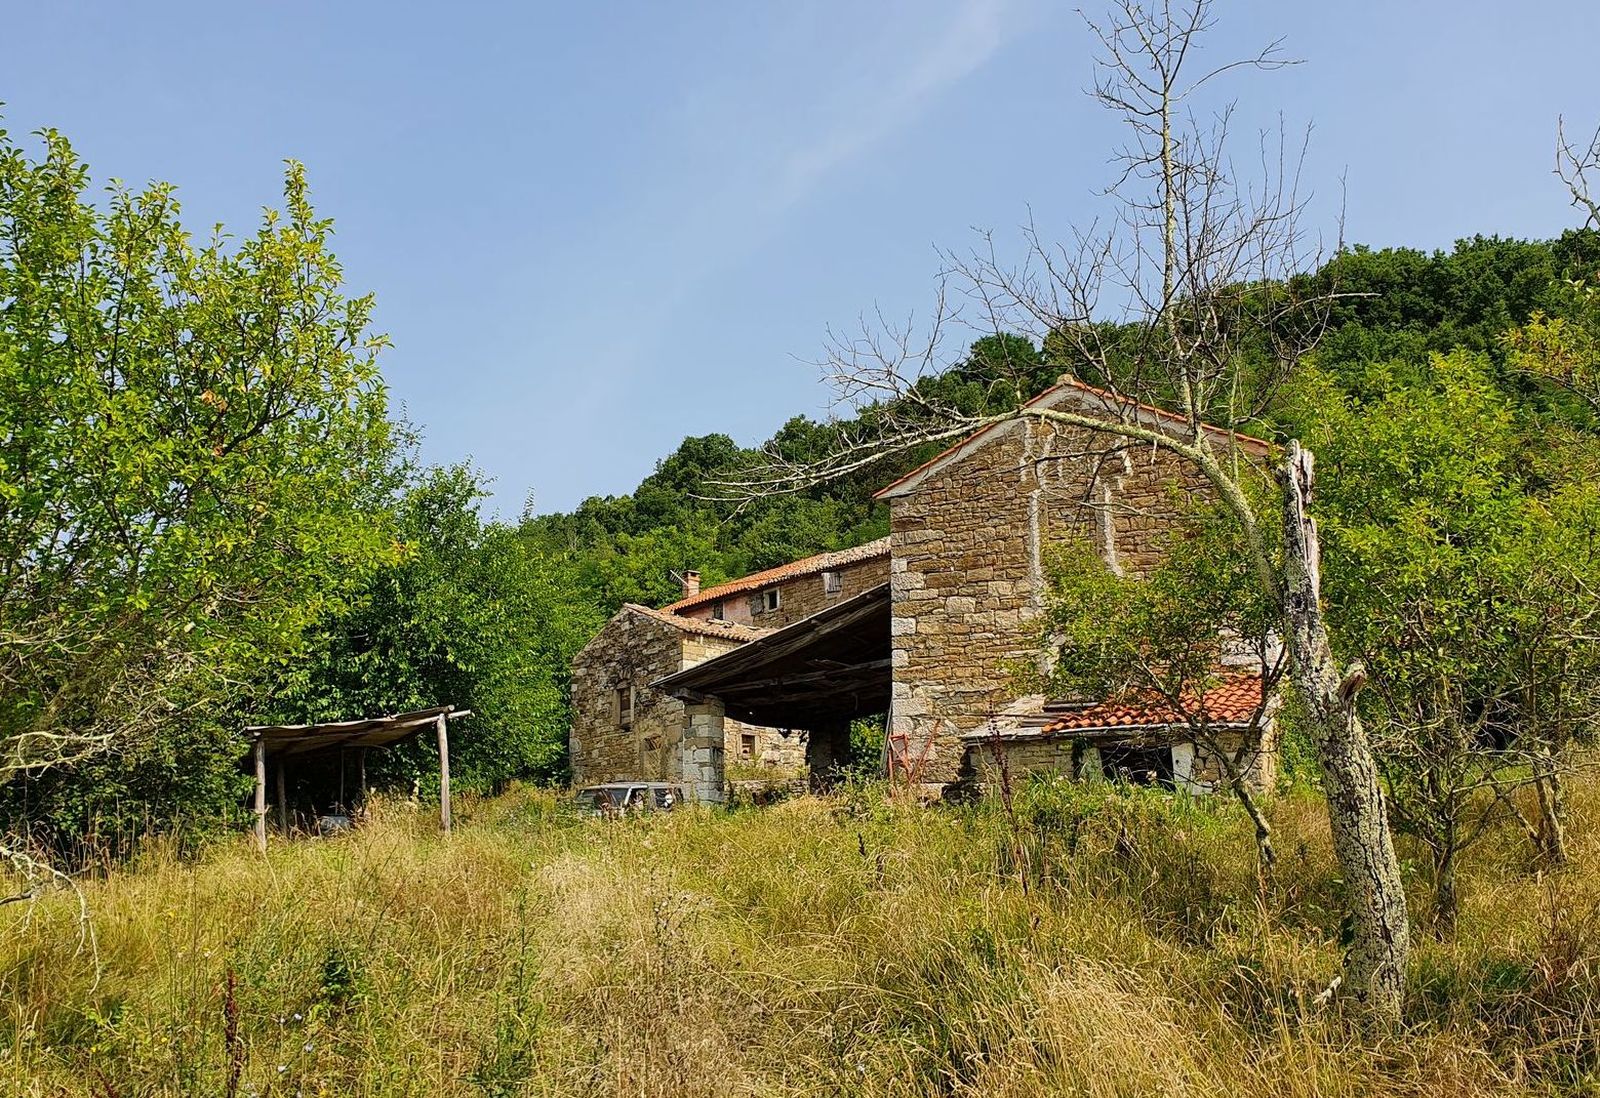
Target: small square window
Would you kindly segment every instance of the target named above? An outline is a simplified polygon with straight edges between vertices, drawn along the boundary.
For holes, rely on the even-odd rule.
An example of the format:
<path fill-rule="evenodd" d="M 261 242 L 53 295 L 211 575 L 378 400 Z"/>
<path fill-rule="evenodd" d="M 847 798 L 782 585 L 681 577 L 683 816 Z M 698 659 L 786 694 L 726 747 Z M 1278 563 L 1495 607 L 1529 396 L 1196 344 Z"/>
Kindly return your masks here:
<path fill-rule="evenodd" d="M 780 589 L 773 588 L 768 590 L 763 593 L 763 605 L 765 610 L 770 612 L 779 609 L 781 602 Z"/>
<path fill-rule="evenodd" d="M 823 571 L 822 576 L 824 591 L 826 595 L 838 594 L 842 589 L 842 578 L 841 573 L 834 571 Z"/>
<path fill-rule="evenodd" d="M 711 615 L 712 620 L 724 620 L 725 616 L 724 603 L 719 600 L 713 604 Z"/>
<path fill-rule="evenodd" d="M 755 735 L 746 733 L 741 735 L 740 750 L 740 755 L 742 759 L 749 760 L 755 758 L 756 748 L 756 739 Z"/>

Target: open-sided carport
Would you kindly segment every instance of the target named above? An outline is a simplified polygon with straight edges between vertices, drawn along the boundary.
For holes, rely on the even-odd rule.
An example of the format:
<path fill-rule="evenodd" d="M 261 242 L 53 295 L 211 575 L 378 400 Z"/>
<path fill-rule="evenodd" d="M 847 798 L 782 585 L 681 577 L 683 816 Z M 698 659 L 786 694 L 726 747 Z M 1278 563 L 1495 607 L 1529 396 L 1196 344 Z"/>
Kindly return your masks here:
<path fill-rule="evenodd" d="M 393 746 L 431 729 L 437 737 L 440 771 L 440 816 L 442 829 L 448 832 L 452 827 L 448 734 L 448 722 L 470 716 L 472 711 L 447 705 L 412 712 L 355 720 L 287 725 L 258 725 L 245 727 L 245 735 L 250 741 L 255 780 L 254 794 L 255 838 L 258 849 L 266 850 L 268 760 L 275 764 L 279 829 L 287 834 L 291 828 L 285 793 L 285 763 L 320 756 L 337 756 L 340 778 L 340 802 L 345 801 L 345 757 L 353 752 L 357 770 L 356 789 L 362 799 L 366 793 L 365 755 L 368 748 Z"/>
<path fill-rule="evenodd" d="M 889 584 L 882 584 L 715 658 L 656 681 L 652 686 L 685 702 L 683 761 L 685 779 L 700 800 L 718 802 L 724 797 L 723 725 L 726 717 L 762 726 L 807 729 L 807 757 L 814 783 L 825 783 L 846 754 L 851 719 L 887 712 L 892 691 Z"/>

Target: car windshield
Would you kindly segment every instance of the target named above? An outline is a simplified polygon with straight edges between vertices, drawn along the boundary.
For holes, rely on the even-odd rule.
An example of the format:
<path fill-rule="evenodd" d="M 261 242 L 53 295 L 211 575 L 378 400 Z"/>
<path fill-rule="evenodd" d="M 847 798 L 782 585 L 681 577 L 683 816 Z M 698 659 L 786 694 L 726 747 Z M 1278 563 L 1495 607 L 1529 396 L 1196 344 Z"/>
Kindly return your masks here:
<path fill-rule="evenodd" d="M 612 806 L 611 791 L 599 788 L 586 788 L 577 792 L 574 797 L 574 801 L 579 807 L 593 809 L 604 809 Z"/>

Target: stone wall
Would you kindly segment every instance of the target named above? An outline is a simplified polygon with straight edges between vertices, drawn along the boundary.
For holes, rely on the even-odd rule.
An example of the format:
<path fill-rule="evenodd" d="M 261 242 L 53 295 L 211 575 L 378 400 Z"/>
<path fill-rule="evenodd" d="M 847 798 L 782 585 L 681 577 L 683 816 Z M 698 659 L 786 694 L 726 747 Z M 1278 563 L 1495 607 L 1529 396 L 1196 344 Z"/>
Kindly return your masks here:
<path fill-rule="evenodd" d="M 778 609 L 769 611 L 764 608 L 764 591 L 751 594 L 747 603 L 753 625 L 759 628 L 781 628 L 889 581 L 889 563 L 886 555 L 842 566 L 835 570 L 840 578 L 840 590 L 834 593 L 826 593 L 823 573 L 819 572 L 786 580 L 776 585 L 780 602 Z"/>
<path fill-rule="evenodd" d="M 649 612 L 624 607 L 574 659 L 572 686 L 573 723 L 568 738 L 575 785 L 634 779 L 684 781 L 683 739 L 685 719 L 683 702 L 648 688 L 650 682 L 741 646 L 742 640 L 689 633 Z M 724 722 L 724 758 L 730 763 L 782 773 L 798 773 L 804 765 L 805 733 L 758 727 L 730 720 Z M 619 718 L 617 690 L 632 689 L 633 711 L 631 723 L 624 726 Z"/>
<path fill-rule="evenodd" d="M 1184 463 L 1146 446 L 1118 446 L 1107 435 L 1030 421 L 1014 421 L 993 430 L 982 445 L 971 447 L 899 495 L 891 496 L 893 705 L 891 733 L 915 758 L 930 740 L 922 780 L 939 786 L 959 780 L 965 751 L 960 735 L 996 716 L 1036 711 L 1042 699 L 1020 697 L 1012 682 L 1014 668 L 1038 664 L 1041 648 L 1033 623 L 1042 611 L 1047 563 L 1052 549 L 1071 539 L 1091 538 L 1111 565 L 1129 574 L 1145 574 L 1162 558 L 1165 532 L 1185 497 L 1211 491 Z"/>
<path fill-rule="evenodd" d="M 889 559 L 884 555 L 843 565 L 835 569 L 840 579 L 840 590 L 834 593 L 826 592 L 823 572 L 816 572 L 782 579 L 755 590 L 738 592 L 721 599 L 722 619 L 763 629 L 781 628 L 888 581 L 889 577 Z M 709 603 L 683 611 L 684 616 L 710 621 L 714 615 L 714 604 Z M 779 607 L 774 610 L 765 609 L 765 591 L 779 591 Z"/>
<path fill-rule="evenodd" d="M 1135 737 L 1125 741 L 1090 740 L 1070 733 L 1038 735 L 1006 740 L 1002 748 L 1004 763 L 1014 776 L 1028 772 L 1052 772 L 1083 780 L 1098 780 L 1105 777 L 1098 744 L 1144 742 Z M 1174 785 L 1197 793 L 1223 790 L 1226 784 L 1224 765 L 1209 748 L 1188 740 L 1171 741 Z M 1277 781 L 1275 724 L 1269 721 L 1261 741 L 1265 749 L 1244 755 L 1247 785 L 1255 792 L 1269 792 Z M 965 777 L 987 787 L 999 781 L 1000 760 L 986 743 L 971 744 Z M 1218 732 L 1216 746 L 1231 753 L 1239 750 L 1240 733 Z"/>
<path fill-rule="evenodd" d="M 1242 762 L 1247 786 L 1257 792 L 1269 792 L 1276 788 L 1279 776 L 1278 761 L 1278 732 L 1275 720 L 1269 719 L 1264 726 L 1257 748 L 1238 755 Z M 1193 748 L 1193 760 L 1190 776 L 1190 786 L 1218 791 L 1226 786 L 1226 768 L 1209 747 L 1196 744 Z M 1215 737 L 1217 748 L 1237 755 L 1243 742 L 1239 734 L 1218 733 Z"/>

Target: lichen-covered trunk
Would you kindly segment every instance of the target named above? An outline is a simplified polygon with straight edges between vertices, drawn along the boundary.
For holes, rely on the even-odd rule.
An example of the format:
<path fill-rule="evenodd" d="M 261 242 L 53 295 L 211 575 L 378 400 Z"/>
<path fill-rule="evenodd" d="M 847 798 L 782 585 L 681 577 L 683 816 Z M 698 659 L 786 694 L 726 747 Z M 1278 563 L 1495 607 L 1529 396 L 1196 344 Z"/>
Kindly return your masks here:
<path fill-rule="evenodd" d="M 1322 767 L 1334 847 L 1344 881 L 1353 938 L 1345 962 L 1345 986 L 1376 1019 L 1396 1023 L 1401 1016 L 1409 942 L 1407 906 L 1375 759 L 1354 703 L 1365 676 L 1358 664 L 1342 674 L 1335 663 L 1320 607 L 1320 546 L 1315 523 L 1308 513 L 1314 482 L 1312 453 L 1291 442 L 1284 467 L 1285 609 L 1292 677 L 1301 694 Z"/>

